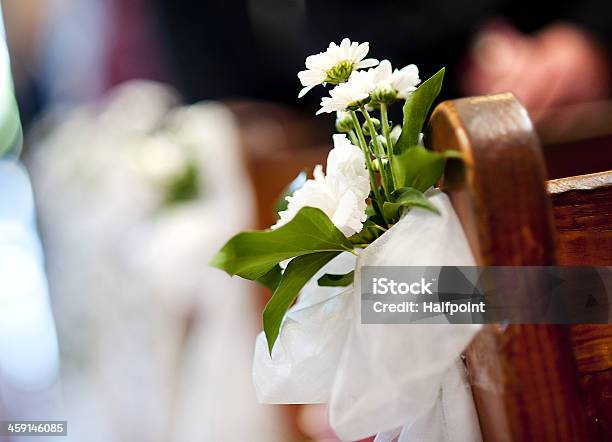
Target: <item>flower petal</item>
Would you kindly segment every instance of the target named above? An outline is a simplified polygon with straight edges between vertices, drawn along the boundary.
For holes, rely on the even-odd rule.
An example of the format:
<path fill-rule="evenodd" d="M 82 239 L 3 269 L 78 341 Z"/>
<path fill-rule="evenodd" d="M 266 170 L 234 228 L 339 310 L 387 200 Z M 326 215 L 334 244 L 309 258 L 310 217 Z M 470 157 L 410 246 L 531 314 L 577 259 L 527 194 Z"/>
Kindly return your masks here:
<path fill-rule="evenodd" d="M 302 98 L 303 97 L 312 89 L 316 86 L 316 84 L 312 84 L 308 86 L 306 86 L 301 89 L 298 95 L 298 98 Z"/>
<path fill-rule="evenodd" d="M 371 58 L 369 59 L 365 59 L 361 61 L 357 64 L 357 68 L 360 69 L 373 67 L 379 64 L 379 60 Z"/>

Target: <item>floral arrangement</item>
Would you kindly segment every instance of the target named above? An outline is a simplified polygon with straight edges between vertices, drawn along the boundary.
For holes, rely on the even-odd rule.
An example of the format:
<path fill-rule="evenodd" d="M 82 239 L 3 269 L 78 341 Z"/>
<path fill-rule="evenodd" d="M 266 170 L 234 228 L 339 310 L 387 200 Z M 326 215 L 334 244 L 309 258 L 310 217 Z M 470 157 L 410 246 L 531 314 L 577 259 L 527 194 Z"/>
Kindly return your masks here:
<path fill-rule="evenodd" d="M 422 129 L 433 102 L 441 90 L 444 67 L 422 84 L 415 64 L 394 70 L 389 60 L 366 59 L 370 45 L 343 39 L 340 45 L 331 42 L 326 51 L 306 58 L 306 70 L 297 73 L 302 85 L 300 98 L 317 86 L 333 85 L 328 97 L 323 97 L 317 114 L 337 112 L 336 127 L 339 134 L 333 135 L 333 149 L 329 152 L 325 173 L 321 165 L 314 167 L 313 178 L 305 181 L 301 187 L 285 198 L 284 209 L 278 213 L 278 221 L 270 230 L 240 233 L 229 240 L 211 261 L 212 265 L 234 275 L 261 283 L 274 292 L 263 313 L 263 325 L 270 353 L 278 336 L 283 317 L 306 283 L 324 266 L 340 253 L 347 252 L 356 255 L 394 225 L 407 210 L 416 207 L 436 212 L 425 193 L 442 175 L 447 158 L 460 156 L 455 150 L 438 153 L 426 149 L 422 142 Z M 343 275 L 327 274 L 318 279 L 319 286 L 346 286 L 353 282 L 353 271 Z M 403 101 L 403 124 L 393 127 L 389 117 L 389 107 Z"/>

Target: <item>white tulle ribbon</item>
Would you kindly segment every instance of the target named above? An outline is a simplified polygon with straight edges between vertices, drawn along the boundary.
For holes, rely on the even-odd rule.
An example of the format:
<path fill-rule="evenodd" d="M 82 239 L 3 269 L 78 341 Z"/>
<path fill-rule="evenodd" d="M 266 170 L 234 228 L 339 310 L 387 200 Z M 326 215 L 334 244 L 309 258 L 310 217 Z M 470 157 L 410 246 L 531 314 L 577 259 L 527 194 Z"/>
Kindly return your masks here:
<path fill-rule="evenodd" d="M 281 332 L 274 346 L 271 359 L 268 353 L 267 341 L 263 332 L 257 337 L 253 369 L 253 378 L 258 400 L 264 403 L 295 403 L 308 404 L 329 402 L 330 396 L 341 354 L 341 350 L 346 340 L 353 315 L 352 302 L 353 288 L 322 288 L 317 285 L 316 280 L 324 273 L 346 273 L 355 267 L 355 257 L 349 254 L 341 255 L 331 262 L 305 286 L 296 305 L 290 309 L 283 322 Z"/>
<path fill-rule="evenodd" d="M 299 301 L 290 311 L 285 319 L 277 342 L 270 358 L 263 332 L 257 339 L 253 369 L 253 377 L 259 400 L 266 403 L 328 403 L 331 426 L 342 440 L 357 440 L 378 433 L 377 441 L 391 440 L 432 442 L 445 441 L 481 441 L 476 414 L 460 355 L 479 329 L 480 325 L 432 324 L 397 325 L 393 324 L 362 325 L 360 321 L 360 268 L 365 265 L 442 266 L 469 266 L 475 263 L 460 223 L 446 195 L 437 191 L 429 193 L 430 201 L 440 210 L 441 216 L 419 209 L 413 209 L 398 223 L 361 253 L 357 261 L 354 286 L 343 290 L 318 287 L 314 281 L 302 293 Z M 333 266 L 350 268 L 350 259 L 340 257 L 322 272 L 339 273 Z"/>

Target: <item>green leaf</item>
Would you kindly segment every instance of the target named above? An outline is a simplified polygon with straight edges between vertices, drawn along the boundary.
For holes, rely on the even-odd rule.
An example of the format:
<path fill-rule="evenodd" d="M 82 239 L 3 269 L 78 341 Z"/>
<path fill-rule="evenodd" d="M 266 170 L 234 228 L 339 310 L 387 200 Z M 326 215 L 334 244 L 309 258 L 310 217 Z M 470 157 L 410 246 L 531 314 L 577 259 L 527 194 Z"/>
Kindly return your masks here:
<path fill-rule="evenodd" d="M 267 288 L 272 292 L 274 292 L 278 286 L 282 277 L 282 272 L 281 268 L 277 263 L 272 269 L 262 276 L 255 280 L 260 284 Z"/>
<path fill-rule="evenodd" d="M 319 252 L 344 251 L 352 251 L 353 245 L 320 209 L 309 207 L 303 207 L 290 222 L 275 230 L 271 230 L 240 233 L 229 240 L 211 261 L 210 265 L 221 269 L 232 275 L 237 275 L 250 280 L 255 280 L 261 277 L 271 270 L 275 265 L 284 260 L 295 257 Z"/>
<path fill-rule="evenodd" d="M 385 216 L 389 219 L 396 219 L 400 217 L 405 208 L 419 207 L 433 212 L 439 214 L 439 212 L 436 207 L 432 204 L 422 192 L 414 188 L 404 187 L 393 192 L 392 196 L 396 202 L 384 202 L 383 209 Z"/>
<path fill-rule="evenodd" d="M 280 283 L 265 308 L 263 314 L 263 326 L 267 341 L 270 354 L 278 336 L 281 323 L 286 312 L 295 300 L 299 292 L 303 287 L 323 266 L 340 253 L 337 250 L 332 252 L 324 252 L 314 253 L 298 257 L 290 261 L 283 274 Z"/>
<path fill-rule="evenodd" d="M 357 245 L 370 244 L 380 236 L 384 231 L 375 221 L 377 216 L 373 215 L 368 218 L 363 225 L 362 229 L 359 233 L 352 235 L 349 239 L 352 244 Z"/>
<path fill-rule="evenodd" d="M 394 157 L 394 166 L 396 166 L 396 176 L 398 187 L 411 187 L 423 191 L 435 184 L 442 174 L 444 169 L 445 161 L 443 156 L 435 152 L 429 150 L 421 146 L 415 146 Z"/>
<path fill-rule="evenodd" d="M 344 274 L 326 274 L 317 280 L 319 286 L 328 287 L 343 287 L 352 284 L 354 277 L 354 270 Z"/>
<path fill-rule="evenodd" d="M 384 172 L 385 172 L 384 177 L 386 179 L 385 183 L 388 189 L 393 189 L 395 188 L 392 175 L 393 172 L 391 168 L 391 163 L 387 162 L 383 164 Z M 383 177 L 381 174 L 381 179 L 383 179 Z"/>
<path fill-rule="evenodd" d="M 396 167 L 396 177 L 399 187 L 411 187 L 423 192 L 434 185 L 443 174 L 445 163 L 447 158 L 461 158 L 460 152 L 452 150 L 448 150 L 440 153 L 429 150 L 421 146 L 415 146 L 394 157 L 394 167 Z"/>
<path fill-rule="evenodd" d="M 445 71 L 444 67 L 435 74 L 419 86 L 413 93 L 408 96 L 403 107 L 403 114 L 404 118 L 402 131 L 398 140 L 394 147 L 394 154 L 399 154 L 417 145 L 419 137 L 430 109 L 441 89 Z"/>

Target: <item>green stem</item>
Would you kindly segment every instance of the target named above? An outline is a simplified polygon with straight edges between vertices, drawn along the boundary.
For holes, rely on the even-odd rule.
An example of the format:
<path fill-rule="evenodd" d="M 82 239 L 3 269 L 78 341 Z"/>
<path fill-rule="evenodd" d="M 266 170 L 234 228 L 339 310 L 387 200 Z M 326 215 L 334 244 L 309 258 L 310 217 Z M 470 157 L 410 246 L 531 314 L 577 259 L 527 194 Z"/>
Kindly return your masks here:
<path fill-rule="evenodd" d="M 369 150 L 367 146 L 363 132 L 355 111 L 350 111 L 353 122 L 360 146 L 364 154 L 367 168 L 369 173 L 372 191 L 374 195 L 373 207 L 378 213 L 388 226 L 388 223 L 382 211 L 382 199 L 379 192 Z"/>
<path fill-rule="evenodd" d="M 354 130 L 350 130 L 349 133 L 349 137 L 351 141 L 353 144 L 358 146 L 359 144 L 359 142 Z"/>
<path fill-rule="evenodd" d="M 387 229 L 373 222 L 372 223 L 372 227 L 376 228 L 384 232 L 385 232 L 389 229 Z"/>
<path fill-rule="evenodd" d="M 377 132 L 374 127 L 373 123 L 369 114 L 365 107 L 361 105 L 360 110 L 364 114 L 370 133 L 370 137 L 376 148 L 377 152 L 377 156 L 379 159 L 379 169 L 381 176 L 381 180 L 384 192 L 386 197 L 388 201 L 392 201 L 390 192 L 387 185 L 388 179 L 384 165 L 382 161 L 382 158 L 385 154 L 380 143 L 377 136 Z"/>
<path fill-rule="evenodd" d="M 387 155 L 390 167 L 394 188 L 397 188 L 397 181 L 395 178 L 393 171 L 393 146 L 391 140 L 391 130 L 389 124 L 387 109 L 387 103 L 380 103 L 381 122 L 384 135 L 386 140 L 387 146 Z"/>

